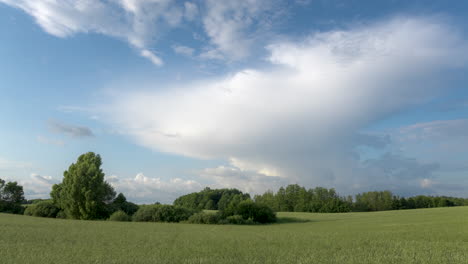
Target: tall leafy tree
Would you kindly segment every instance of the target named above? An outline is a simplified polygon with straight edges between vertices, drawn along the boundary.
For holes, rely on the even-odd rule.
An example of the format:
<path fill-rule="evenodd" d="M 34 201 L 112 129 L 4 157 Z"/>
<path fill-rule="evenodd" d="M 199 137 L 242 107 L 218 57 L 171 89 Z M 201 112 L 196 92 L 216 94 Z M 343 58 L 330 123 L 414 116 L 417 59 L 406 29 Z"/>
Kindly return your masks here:
<path fill-rule="evenodd" d="M 16 182 L 6 182 L 0 178 L 0 212 L 18 213 L 22 213 L 22 208 L 21 204 L 25 201 L 23 187 Z"/>
<path fill-rule="evenodd" d="M 64 177 L 62 183 L 53 186 L 51 196 L 56 204 L 63 209 L 67 217 L 77 219 L 93 219 L 104 218 L 108 216 L 107 205 L 112 202 L 115 196 L 115 192 L 111 186 L 104 180 L 104 174 L 101 168 L 102 162 L 100 155 L 89 152 L 80 156 L 76 163 L 71 164 L 68 170 L 64 172 Z"/>

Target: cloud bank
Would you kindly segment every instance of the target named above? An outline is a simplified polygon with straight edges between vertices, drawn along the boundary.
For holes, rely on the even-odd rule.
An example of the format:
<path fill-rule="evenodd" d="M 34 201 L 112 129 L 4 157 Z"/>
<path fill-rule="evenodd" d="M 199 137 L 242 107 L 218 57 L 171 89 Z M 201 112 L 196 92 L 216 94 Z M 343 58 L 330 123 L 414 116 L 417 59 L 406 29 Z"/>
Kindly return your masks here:
<path fill-rule="evenodd" d="M 116 191 L 124 193 L 129 200 L 141 203 L 151 204 L 156 202 L 167 203 L 171 203 L 179 196 L 202 189 L 202 185 L 196 181 L 192 180 L 186 180 L 179 178 L 173 178 L 168 180 L 164 180 L 160 178 L 150 177 L 145 176 L 143 173 L 138 173 L 134 178 L 124 178 L 113 175 L 106 177 L 106 181 L 110 183 L 114 187 Z"/>
<path fill-rule="evenodd" d="M 221 78 L 202 80 L 186 86 L 154 91 L 149 86 L 138 91 L 122 92 L 107 109 L 107 117 L 118 127 L 136 140 L 141 145 L 161 151 L 205 159 L 224 159 L 236 170 L 268 176 L 281 177 L 290 182 L 298 182 L 303 184 L 332 186 L 345 191 L 364 190 L 371 187 L 387 189 L 388 183 L 395 188 L 421 188 L 420 180 L 437 168 L 418 161 L 407 162 L 404 157 L 391 154 L 375 157 L 374 161 L 362 162 L 356 147 L 363 146 L 383 150 L 388 142 L 387 138 L 361 132 L 371 123 L 388 117 L 407 108 L 430 100 L 448 88 L 441 80 L 447 80 L 448 72 L 463 69 L 468 61 L 468 46 L 465 37 L 449 25 L 432 18 L 412 17 L 398 17 L 389 20 L 342 30 L 317 33 L 295 42 L 284 41 L 268 45 L 270 68 L 260 69 L 246 69 Z M 396 166 L 401 166 L 402 173 L 390 173 L 382 164 L 389 160 Z"/>

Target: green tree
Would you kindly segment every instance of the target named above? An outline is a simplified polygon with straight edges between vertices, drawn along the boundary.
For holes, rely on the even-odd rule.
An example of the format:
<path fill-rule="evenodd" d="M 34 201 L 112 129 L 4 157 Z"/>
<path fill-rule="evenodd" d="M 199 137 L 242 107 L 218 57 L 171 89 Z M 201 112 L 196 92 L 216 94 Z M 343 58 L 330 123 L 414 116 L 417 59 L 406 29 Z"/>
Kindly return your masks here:
<path fill-rule="evenodd" d="M 16 182 L 6 182 L 0 178 L 0 212 L 17 213 L 23 213 L 23 207 L 20 205 L 25 202 L 23 187 Z"/>
<path fill-rule="evenodd" d="M 107 218 L 109 214 L 107 205 L 112 202 L 115 196 L 115 192 L 111 186 L 104 180 L 104 174 L 101 168 L 102 163 L 100 155 L 89 152 L 80 156 L 76 163 L 71 164 L 68 170 L 64 172 L 64 176 L 62 184 L 54 185 L 51 194 L 55 204 L 64 210 L 66 215 L 70 218 L 87 220 L 92 219 Z"/>
<path fill-rule="evenodd" d="M 122 211 L 129 216 L 133 215 L 138 209 L 138 205 L 127 201 L 125 196 L 121 193 L 119 193 L 110 206 L 110 213 L 113 213 L 118 211 Z"/>

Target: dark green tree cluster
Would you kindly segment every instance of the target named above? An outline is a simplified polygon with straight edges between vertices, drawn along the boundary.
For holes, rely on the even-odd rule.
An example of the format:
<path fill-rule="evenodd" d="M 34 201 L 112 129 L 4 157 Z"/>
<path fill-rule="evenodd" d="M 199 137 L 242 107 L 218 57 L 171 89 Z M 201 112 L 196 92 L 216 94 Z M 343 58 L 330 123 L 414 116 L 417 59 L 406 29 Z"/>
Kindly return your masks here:
<path fill-rule="evenodd" d="M 193 209 L 200 210 L 222 210 L 228 206 L 233 201 L 241 201 L 245 200 L 250 199 L 250 194 L 245 194 L 240 191 L 236 189 L 211 189 L 207 186 L 205 189 L 199 192 L 196 192 L 181 196 L 174 201 L 174 205 L 180 206 Z"/>
<path fill-rule="evenodd" d="M 270 207 L 264 204 L 257 203 L 249 199 L 245 200 L 234 200 L 224 209 L 222 209 L 217 212 L 202 212 L 195 214 L 188 219 L 188 222 L 192 223 L 207 224 L 263 224 L 276 222 L 276 214 Z"/>
<path fill-rule="evenodd" d="M 395 210 L 409 209 L 428 208 L 440 207 L 463 206 L 468 205 L 468 199 L 443 196 L 430 196 L 420 195 L 407 198 L 394 195 L 389 191 L 375 191 L 371 192 L 367 192 L 355 195 L 355 201 L 353 205 L 353 211 L 372 211 Z"/>
<path fill-rule="evenodd" d="M 411 209 L 468 205 L 468 199 L 443 196 L 428 196 L 420 195 L 413 197 L 406 198 L 397 196 L 390 191 L 378 191 L 366 192 L 355 195 L 354 200 L 352 196 L 344 197 L 339 196 L 335 190 L 318 187 L 308 190 L 296 184 L 292 184 L 285 188 L 281 187 L 276 194 L 269 190 L 261 195 L 254 196 L 255 201 L 267 205 L 276 211 L 297 212 L 311 212 L 330 213 L 356 211 L 379 211 L 390 210 Z"/>
<path fill-rule="evenodd" d="M 128 215 L 128 216 L 132 216 L 133 215 L 138 211 L 139 207 L 137 204 L 130 202 L 127 201 L 125 196 L 121 193 L 119 193 L 112 203 L 109 206 L 108 212 L 112 213 L 120 211 L 121 211 Z"/>
<path fill-rule="evenodd" d="M 142 222 L 179 222 L 188 220 L 190 216 L 191 216 L 197 212 L 196 210 L 174 205 L 169 205 L 156 204 L 152 205 L 142 205 L 138 210 L 133 216 L 133 221 Z"/>
<path fill-rule="evenodd" d="M 55 205 L 51 200 L 45 200 L 34 203 L 33 203 L 27 206 L 24 212 L 24 215 L 34 216 L 39 217 L 43 217 L 56 218 L 59 212 L 60 212 L 60 208 Z"/>
<path fill-rule="evenodd" d="M 366 192 L 355 195 L 355 202 L 353 206 L 354 211 L 377 211 L 392 210 L 394 205 L 394 200 L 396 197 L 389 191 L 374 191 L 370 192 Z"/>
<path fill-rule="evenodd" d="M 23 187 L 16 182 L 7 182 L 1 179 L 0 180 L 0 212 L 19 214 L 23 214 L 24 208 L 21 204 L 25 202 Z"/>
<path fill-rule="evenodd" d="M 193 215 L 187 220 L 191 223 L 214 224 L 245 224 L 268 223 L 276 221 L 276 215 L 268 204 L 254 202 L 250 199 L 250 195 L 242 192 L 236 189 L 211 189 L 207 186 L 204 190 L 185 195 L 178 198 L 174 201 L 174 205 L 197 210 L 218 210 L 218 212 L 200 212 Z"/>
<path fill-rule="evenodd" d="M 330 189 L 319 187 L 312 189 L 307 189 L 296 184 L 290 184 L 286 188 L 281 187 L 276 194 L 271 191 L 268 191 L 261 195 L 256 195 L 254 198 L 255 201 L 267 205 L 276 211 L 297 212 L 317 212 L 326 213 L 347 212 L 351 211 L 352 201 L 351 197 L 343 198 L 345 197 L 340 197 L 334 189 Z"/>

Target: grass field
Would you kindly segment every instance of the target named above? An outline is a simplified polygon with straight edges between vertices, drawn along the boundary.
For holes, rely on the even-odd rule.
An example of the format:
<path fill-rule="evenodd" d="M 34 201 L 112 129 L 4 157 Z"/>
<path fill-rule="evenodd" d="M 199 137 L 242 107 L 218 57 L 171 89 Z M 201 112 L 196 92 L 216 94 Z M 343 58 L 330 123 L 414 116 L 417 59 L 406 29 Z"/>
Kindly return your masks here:
<path fill-rule="evenodd" d="M 11 263 L 399 263 L 468 263 L 468 207 L 458 207 L 365 213 L 327 214 L 293 213 L 278 213 L 283 223 L 261 226 L 212 225 L 83 221 L 38 218 L 26 216 L 0 214 L 0 264 Z M 295 222 L 291 218 L 301 220 Z"/>

